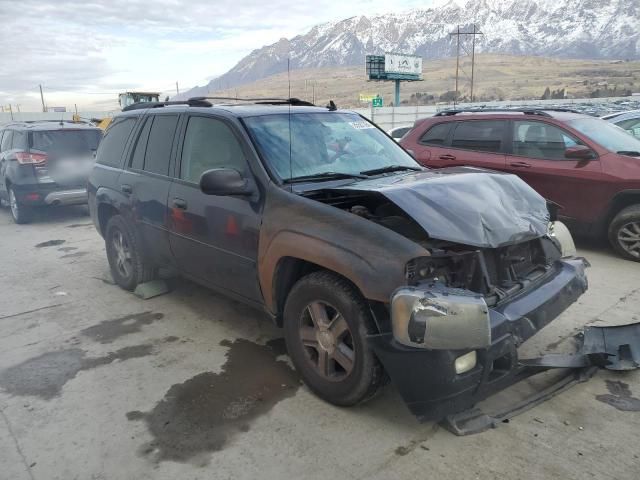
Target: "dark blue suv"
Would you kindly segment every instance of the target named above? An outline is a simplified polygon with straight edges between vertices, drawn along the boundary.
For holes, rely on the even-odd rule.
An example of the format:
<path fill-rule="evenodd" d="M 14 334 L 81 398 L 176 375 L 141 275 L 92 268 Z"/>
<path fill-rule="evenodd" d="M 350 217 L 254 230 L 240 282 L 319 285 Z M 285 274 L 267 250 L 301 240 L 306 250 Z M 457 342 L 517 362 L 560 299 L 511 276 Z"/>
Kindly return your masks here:
<path fill-rule="evenodd" d="M 587 288 L 584 260 L 572 256 L 554 232 L 552 216 L 545 200 L 516 176 L 463 167 L 433 171 L 422 167 L 388 135 L 354 112 L 311 106 L 295 99 L 215 106 L 202 97 L 178 104 L 171 102 L 134 105 L 115 117 L 102 142 L 88 186 L 90 212 L 96 227 L 104 238 L 113 279 L 127 291 L 154 278 L 160 268 L 166 267 L 267 313 L 283 329 L 289 354 L 306 385 L 321 397 L 337 405 L 352 405 L 371 397 L 390 376 L 414 413 L 426 420 L 459 410 L 523 377 L 517 359 L 517 347 L 571 305 Z"/>
<path fill-rule="evenodd" d="M 87 202 L 86 181 L 95 159 L 95 154 L 102 136 L 102 131 L 91 124 L 61 121 L 12 122 L 0 128 L 0 199 L 9 202 L 13 219 L 17 223 L 29 223 L 35 208 L 52 205 L 63 205 L 82 204 Z"/>

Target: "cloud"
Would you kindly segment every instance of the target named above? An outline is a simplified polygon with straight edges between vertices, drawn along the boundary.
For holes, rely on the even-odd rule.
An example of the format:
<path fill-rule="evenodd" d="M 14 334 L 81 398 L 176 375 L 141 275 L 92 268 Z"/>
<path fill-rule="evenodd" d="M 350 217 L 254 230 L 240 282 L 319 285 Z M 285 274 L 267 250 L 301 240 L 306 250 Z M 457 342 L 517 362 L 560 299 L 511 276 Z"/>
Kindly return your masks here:
<path fill-rule="evenodd" d="M 261 0 L 155 0 L 152 4 L 142 0 L 0 0 L 0 104 L 11 102 L 37 106 L 37 85 L 43 84 L 48 95 L 55 101 L 88 104 L 105 103 L 103 99 L 96 99 L 94 94 L 127 89 L 143 88 L 169 92 L 178 80 L 182 89 L 205 83 L 208 78 L 222 74 L 252 50 L 286 37 L 306 32 L 314 24 L 360 14 L 371 14 L 426 5 L 424 1 L 404 0 L 392 4 L 386 0 L 272 0 L 268 2 Z"/>

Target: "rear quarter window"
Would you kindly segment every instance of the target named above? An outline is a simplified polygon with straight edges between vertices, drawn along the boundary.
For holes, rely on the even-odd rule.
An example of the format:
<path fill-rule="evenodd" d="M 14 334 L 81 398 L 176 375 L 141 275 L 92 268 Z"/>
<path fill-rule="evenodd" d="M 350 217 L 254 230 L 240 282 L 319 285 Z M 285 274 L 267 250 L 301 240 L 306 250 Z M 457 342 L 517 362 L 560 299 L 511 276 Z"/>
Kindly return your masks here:
<path fill-rule="evenodd" d="M 27 150 L 27 133 L 23 131 L 15 130 L 17 131 L 13 131 L 13 137 L 12 144 L 11 148 L 14 149 Z"/>
<path fill-rule="evenodd" d="M 122 158 L 127 141 L 132 131 L 136 121 L 136 117 L 121 117 L 114 120 L 105 133 L 102 141 L 99 146 L 96 158 L 96 162 L 100 164 L 115 167 L 122 167 Z"/>
<path fill-rule="evenodd" d="M 445 123 L 439 123 L 434 125 L 424 133 L 422 137 L 420 138 L 419 143 L 427 145 L 444 145 L 448 137 L 452 124 L 450 121 Z"/>

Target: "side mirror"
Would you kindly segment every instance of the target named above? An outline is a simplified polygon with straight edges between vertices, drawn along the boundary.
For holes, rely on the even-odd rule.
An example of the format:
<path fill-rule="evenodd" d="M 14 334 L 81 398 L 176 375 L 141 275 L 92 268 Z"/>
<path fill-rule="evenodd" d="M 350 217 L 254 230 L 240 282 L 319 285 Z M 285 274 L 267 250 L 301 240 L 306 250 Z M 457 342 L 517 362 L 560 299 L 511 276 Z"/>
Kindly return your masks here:
<path fill-rule="evenodd" d="M 565 158 L 570 159 L 583 160 L 591 160 L 595 158 L 595 154 L 589 147 L 582 145 L 578 145 L 567 148 L 565 151 Z"/>
<path fill-rule="evenodd" d="M 200 181 L 200 188 L 202 192 L 208 195 L 227 196 L 248 196 L 253 193 L 253 189 L 248 182 L 237 170 L 228 168 L 221 168 L 219 169 L 213 169 L 205 171 L 201 176 Z"/>

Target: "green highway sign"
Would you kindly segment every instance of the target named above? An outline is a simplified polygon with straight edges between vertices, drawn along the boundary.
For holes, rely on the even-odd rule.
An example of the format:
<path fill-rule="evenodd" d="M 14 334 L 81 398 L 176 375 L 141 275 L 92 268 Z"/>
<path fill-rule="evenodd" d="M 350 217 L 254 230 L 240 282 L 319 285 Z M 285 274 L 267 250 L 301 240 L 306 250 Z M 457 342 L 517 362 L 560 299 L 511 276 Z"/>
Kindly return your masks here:
<path fill-rule="evenodd" d="M 378 96 L 372 99 L 372 107 L 383 107 L 383 98 L 379 96 Z"/>

